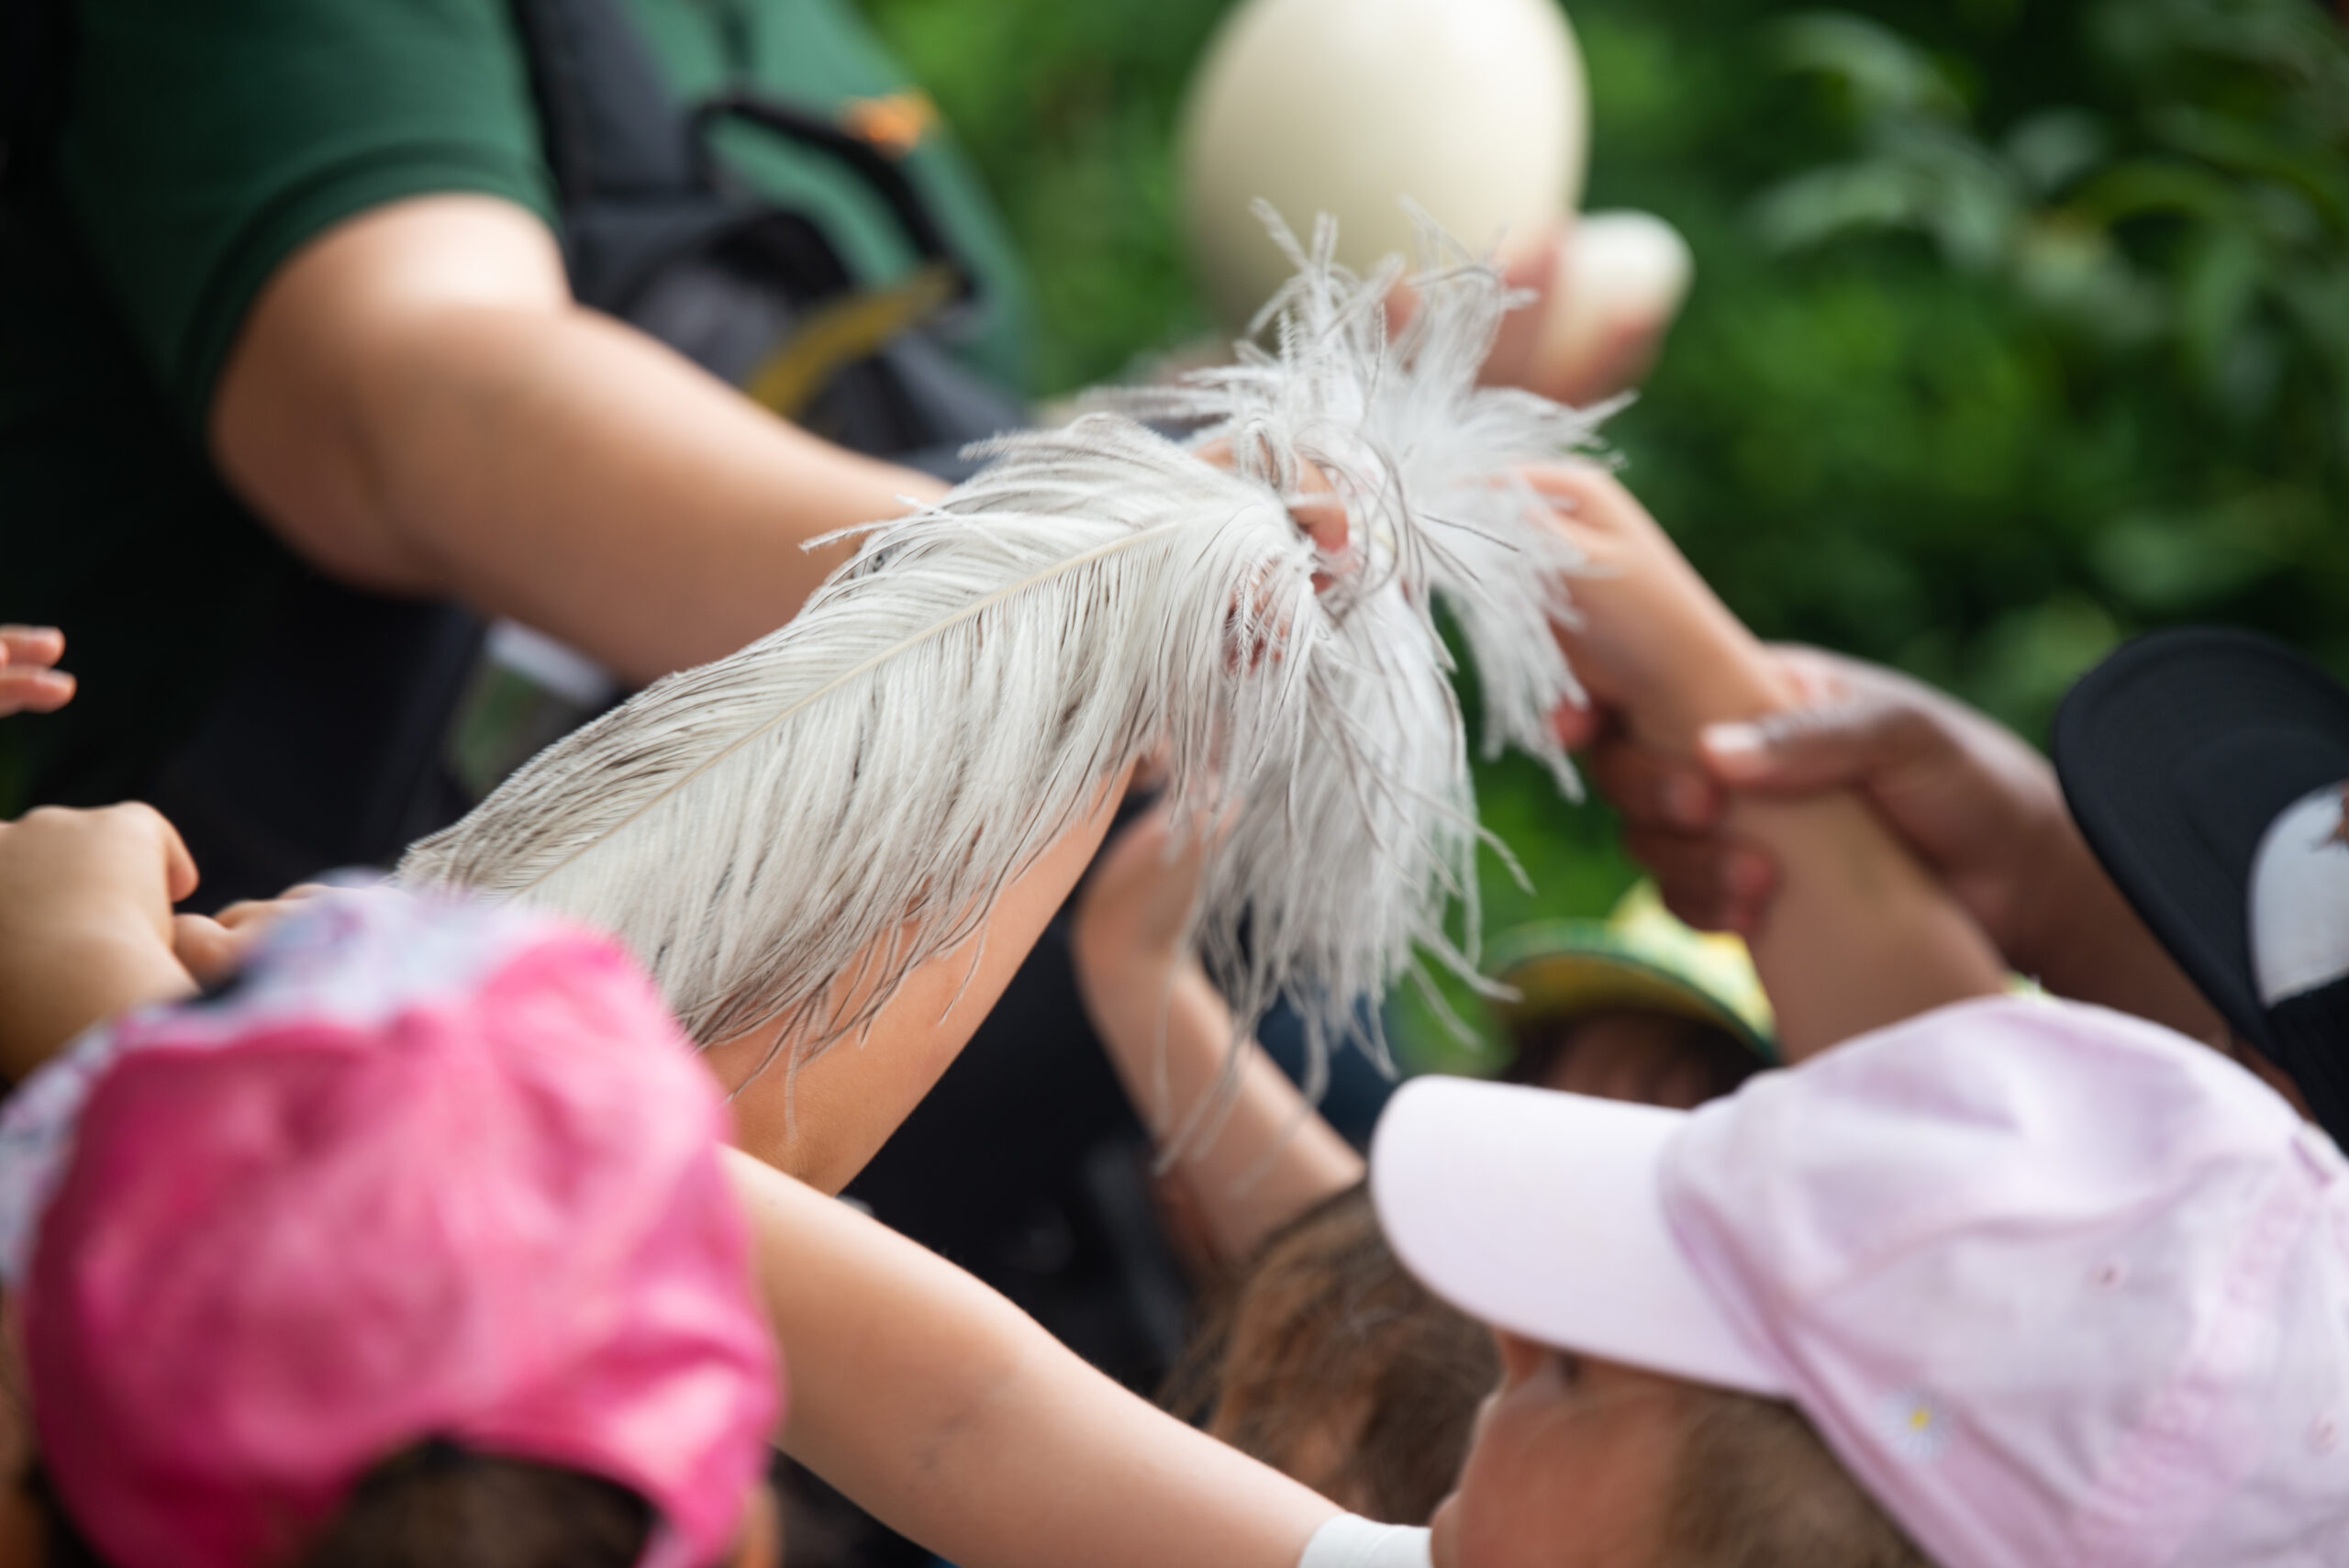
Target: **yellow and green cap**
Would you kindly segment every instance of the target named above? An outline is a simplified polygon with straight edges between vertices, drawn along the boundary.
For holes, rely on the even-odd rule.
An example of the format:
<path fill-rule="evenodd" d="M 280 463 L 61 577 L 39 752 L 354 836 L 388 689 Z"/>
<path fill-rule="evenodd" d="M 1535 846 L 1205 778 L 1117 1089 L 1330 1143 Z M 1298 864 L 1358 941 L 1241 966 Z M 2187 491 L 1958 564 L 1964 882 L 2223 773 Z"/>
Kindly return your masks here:
<path fill-rule="evenodd" d="M 1490 944 L 1488 968 L 1494 977 L 1518 993 L 1517 1000 L 1494 1004 L 1503 1022 L 1513 1028 L 1610 1009 L 1644 1008 L 1720 1026 L 1767 1061 L 1777 1060 L 1773 1012 L 1743 941 L 1733 934 L 1701 934 L 1667 912 L 1653 884 L 1642 879 L 1629 890 L 1606 919 L 1571 918 L 1545 920 L 1512 929 Z"/>

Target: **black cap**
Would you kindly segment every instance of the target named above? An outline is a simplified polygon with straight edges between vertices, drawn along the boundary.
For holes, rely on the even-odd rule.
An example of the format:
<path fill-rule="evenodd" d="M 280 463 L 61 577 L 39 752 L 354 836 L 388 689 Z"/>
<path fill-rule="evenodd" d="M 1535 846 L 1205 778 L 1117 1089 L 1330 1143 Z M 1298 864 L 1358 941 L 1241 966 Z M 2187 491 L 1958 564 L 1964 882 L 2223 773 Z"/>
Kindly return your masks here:
<path fill-rule="evenodd" d="M 2061 705 L 2054 728 L 2053 756 L 2071 811 L 2097 858 L 2166 950 L 2232 1027 L 2294 1078 L 2317 1118 L 2338 1140 L 2349 1145 L 2349 977 L 2270 1002 L 2263 996 L 2251 931 L 2252 884 L 2263 845 L 2278 818 L 2304 798 L 2349 780 L 2349 691 L 2307 659 L 2265 638 L 2232 628 L 2196 628 L 2152 634 L 2126 644 L 2079 682 Z"/>

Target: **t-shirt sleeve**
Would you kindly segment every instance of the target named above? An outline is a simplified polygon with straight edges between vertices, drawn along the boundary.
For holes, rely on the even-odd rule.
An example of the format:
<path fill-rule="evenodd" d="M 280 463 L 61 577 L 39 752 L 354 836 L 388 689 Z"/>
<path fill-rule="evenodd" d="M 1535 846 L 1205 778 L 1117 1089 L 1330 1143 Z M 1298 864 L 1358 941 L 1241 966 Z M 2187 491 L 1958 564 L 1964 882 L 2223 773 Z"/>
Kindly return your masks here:
<path fill-rule="evenodd" d="M 58 147 L 58 175 L 102 277 L 161 388 L 199 437 L 222 363 L 260 289 L 295 249 L 344 218 L 394 200 L 433 193 L 480 193 L 510 200 L 551 221 L 554 209 L 523 56 L 505 0 L 81 0 L 72 99 Z"/>

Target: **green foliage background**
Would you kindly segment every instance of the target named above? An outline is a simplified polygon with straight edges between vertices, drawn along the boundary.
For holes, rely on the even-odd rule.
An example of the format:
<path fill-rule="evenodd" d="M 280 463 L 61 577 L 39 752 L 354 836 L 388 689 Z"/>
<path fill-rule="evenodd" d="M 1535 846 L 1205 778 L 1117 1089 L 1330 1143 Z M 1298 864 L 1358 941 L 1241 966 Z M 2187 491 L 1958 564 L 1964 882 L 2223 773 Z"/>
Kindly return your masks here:
<path fill-rule="evenodd" d="M 1755 0 L 1576 0 L 1570 9 L 1591 72 L 1594 120 L 1588 207 L 1642 206 L 1677 224 L 1698 256 L 1697 288 L 1642 399 L 1610 428 L 1636 487 L 1735 609 L 1765 636 L 1812 640 L 1898 665 L 1951 688 L 2038 739 L 2068 682 L 2125 635 L 2180 620 L 2224 620 L 2267 629 L 2349 674 L 2349 39 L 2315 0 L 1883 0 L 1856 12 L 1805 13 Z M 1024 248 L 1039 290 L 1042 391 L 1076 387 L 1205 330 L 1176 235 L 1170 134 L 1186 78 L 1224 7 L 1220 0 L 865 0 L 870 13 L 977 159 Z M 1487 917 L 1599 911 L 1627 878 L 1603 811 L 1565 809 L 1532 769 L 1504 762 L 1482 778 L 1485 817 L 1525 859 L 1536 893 L 1488 875 Z"/>

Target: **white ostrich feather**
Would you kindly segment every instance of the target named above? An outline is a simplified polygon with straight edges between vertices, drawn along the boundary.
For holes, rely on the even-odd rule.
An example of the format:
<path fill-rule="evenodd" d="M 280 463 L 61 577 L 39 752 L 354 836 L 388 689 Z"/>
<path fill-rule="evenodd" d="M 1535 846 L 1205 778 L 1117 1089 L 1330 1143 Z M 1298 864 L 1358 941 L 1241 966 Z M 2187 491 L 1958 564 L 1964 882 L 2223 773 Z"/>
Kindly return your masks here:
<path fill-rule="evenodd" d="M 1419 271 L 1406 279 L 1399 257 L 1364 278 L 1335 263 L 1335 222 L 1322 216 L 1308 251 L 1266 203 L 1255 208 L 1297 271 L 1252 323 L 1251 338 L 1274 328 L 1274 351 L 1242 341 L 1234 364 L 1190 373 L 1173 386 L 1109 392 L 1104 401 L 1137 415 L 1199 425 L 1198 441 L 1229 441 L 1241 473 L 1293 492 L 1301 462 L 1313 462 L 1338 485 L 1357 529 L 1388 539 L 1408 584 L 1427 584 L 1450 606 L 1479 674 L 1486 756 L 1511 743 L 1546 762 L 1566 793 L 1579 796 L 1579 782 L 1549 722 L 1559 703 L 1584 699 L 1550 627 L 1573 618 L 1567 582 L 1583 563 L 1570 539 L 1541 520 L 1548 509 L 1519 475 L 1520 469 L 1589 451 L 1601 423 L 1623 400 L 1578 410 L 1519 389 L 1479 387 L 1476 379 L 1506 314 L 1531 297 L 1508 289 L 1494 262 L 1474 256 L 1414 207 L 1420 246 Z M 1389 339 L 1385 305 L 1397 282 L 1408 282 L 1418 305 L 1402 331 Z"/>
<path fill-rule="evenodd" d="M 1420 759 L 1443 748 L 1442 684 L 1428 651 L 1391 642 L 1375 613 L 1337 620 L 1313 594 L 1316 552 L 1272 495 L 1128 422 L 1097 415 L 1066 428 L 1002 440 L 996 463 L 938 506 L 879 528 L 791 623 L 732 657 L 668 678 L 535 758 L 462 822 L 411 849 L 400 877 L 531 899 L 615 932 L 651 967 L 695 1038 L 713 1042 L 781 1017 L 796 1041 L 823 1044 L 869 1019 L 911 968 L 970 939 L 999 890 L 1035 859 L 1127 762 L 1163 743 L 1177 796 L 1212 814 L 1236 793 L 1256 802 L 1243 841 L 1315 871 L 1252 884 L 1231 906 L 1274 991 L 1305 973 L 1359 990 L 1382 977 L 1360 954 L 1369 932 L 1405 948 L 1439 849 L 1415 831 L 1414 779 L 1450 780 Z M 1339 912 L 1366 936 L 1331 944 Z"/>
<path fill-rule="evenodd" d="M 694 1038 L 712 1043 L 780 1018 L 795 1061 L 867 1024 L 911 971 L 975 936 L 991 905 L 1132 761 L 1163 746 L 1169 790 L 1190 821 L 1224 820 L 1194 929 L 1243 1019 L 1285 996 L 1305 1015 L 1318 1067 L 1329 1041 L 1366 1034 L 1363 1003 L 1415 965 L 1419 949 L 1472 973 L 1443 929 L 1448 902 L 1473 898 L 1476 834 L 1464 738 L 1425 588 L 1449 596 L 1485 679 L 1488 746 L 1514 740 L 1567 773 L 1546 716 L 1575 688 L 1547 626 L 1564 613 L 1572 555 L 1508 478 L 1511 464 L 1555 456 L 1586 439 L 1591 421 L 1533 398 L 1475 390 L 1473 378 L 1508 298 L 1496 273 L 1457 256 L 1419 278 L 1420 314 L 1391 345 L 1378 306 L 1390 277 L 1354 278 L 1334 266 L 1326 230 L 1308 256 L 1283 231 L 1301 274 L 1275 304 L 1279 346 L 1151 400 L 1232 440 L 1240 473 L 1222 473 L 1136 424 L 1107 414 L 991 443 L 992 464 L 934 507 L 865 530 L 857 553 L 786 626 L 729 658 L 667 678 L 532 760 L 464 820 L 409 851 L 400 878 L 533 900 L 616 933 L 649 965 Z M 1335 479 L 1354 521 L 1344 557 L 1323 556 L 1288 517 L 1305 462 Z"/>

